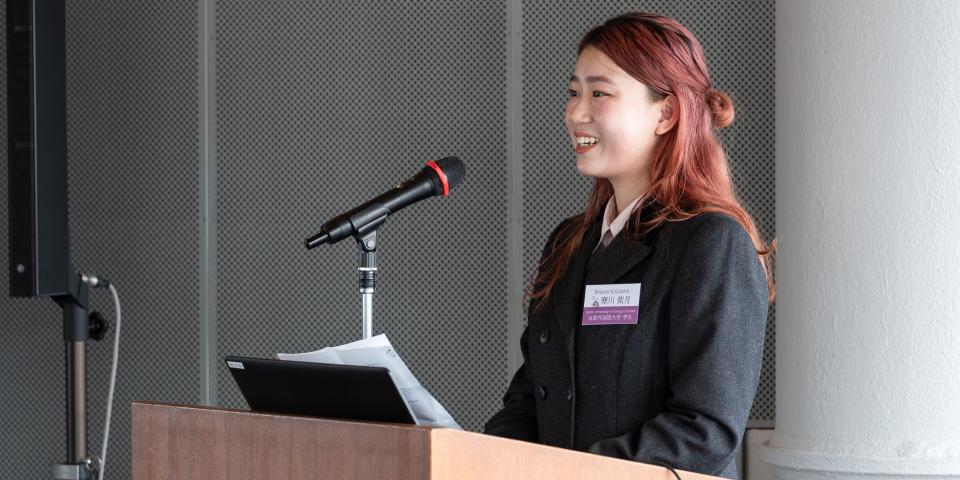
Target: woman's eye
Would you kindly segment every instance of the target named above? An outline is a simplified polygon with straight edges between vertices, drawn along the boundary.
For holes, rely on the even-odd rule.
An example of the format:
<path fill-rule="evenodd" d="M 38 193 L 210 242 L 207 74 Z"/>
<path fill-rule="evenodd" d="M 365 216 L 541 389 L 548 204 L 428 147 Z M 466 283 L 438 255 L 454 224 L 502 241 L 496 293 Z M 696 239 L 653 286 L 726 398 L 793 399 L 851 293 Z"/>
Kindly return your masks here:
<path fill-rule="evenodd" d="M 602 96 L 606 96 L 610 94 L 600 91 L 594 91 L 593 94 L 594 97 Z M 570 97 L 574 97 L 578 96 L 578 92 L 574 90 L 568 90 L 568 96 Z"/>

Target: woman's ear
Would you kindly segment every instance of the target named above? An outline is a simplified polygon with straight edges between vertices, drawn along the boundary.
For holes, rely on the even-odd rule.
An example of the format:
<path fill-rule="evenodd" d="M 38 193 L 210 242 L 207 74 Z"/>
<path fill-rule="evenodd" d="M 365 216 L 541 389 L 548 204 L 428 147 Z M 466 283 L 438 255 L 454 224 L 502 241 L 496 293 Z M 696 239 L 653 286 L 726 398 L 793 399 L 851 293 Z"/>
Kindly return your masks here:
<path fill-rule="evenodd" d="M 670 131 L 677 122 L 676 97 L 672 94 L 667 96 L 658 102 L 658 107 L 660 110 L 660 115 L 655 132 L 657 135 L 661 135 Z"/>

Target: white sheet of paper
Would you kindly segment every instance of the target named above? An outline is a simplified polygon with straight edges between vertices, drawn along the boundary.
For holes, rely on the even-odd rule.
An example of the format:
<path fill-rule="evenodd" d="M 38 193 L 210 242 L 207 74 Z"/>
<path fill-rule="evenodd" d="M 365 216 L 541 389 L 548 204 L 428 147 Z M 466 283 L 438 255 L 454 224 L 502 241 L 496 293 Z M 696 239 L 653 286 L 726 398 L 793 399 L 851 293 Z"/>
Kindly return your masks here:
<path fill-rule="evenodd" d="M 277 359 L 321 363 L 343 364 L 347 365 L 384 367 L 388 369 L 401 394 L 409 405 L 413 414 L 420 425 L 438 426 L 462 430 L 445 408 L 421 385 L 393 348 L 385 334 L 381 334 L 368 339 L 360 340 L 335 347 L 329 347 L 313 352 L 291 354 L 277 353 Z"/>

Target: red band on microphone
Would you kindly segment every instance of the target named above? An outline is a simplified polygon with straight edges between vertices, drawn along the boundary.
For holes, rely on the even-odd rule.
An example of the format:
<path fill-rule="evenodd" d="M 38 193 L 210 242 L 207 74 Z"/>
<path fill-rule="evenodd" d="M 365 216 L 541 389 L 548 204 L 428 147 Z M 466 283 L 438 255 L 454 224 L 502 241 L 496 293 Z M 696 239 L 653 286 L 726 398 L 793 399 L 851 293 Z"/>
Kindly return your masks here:
<path fill-rule="evenodd" d="M 437 172 L 442 184 L 443 188 L 443 195 L 448 197 L 449 187 L 448 182 L 446 176 L 442 170 L 433 160 L 426 161 L 426 165 L 430 167 Z"/>

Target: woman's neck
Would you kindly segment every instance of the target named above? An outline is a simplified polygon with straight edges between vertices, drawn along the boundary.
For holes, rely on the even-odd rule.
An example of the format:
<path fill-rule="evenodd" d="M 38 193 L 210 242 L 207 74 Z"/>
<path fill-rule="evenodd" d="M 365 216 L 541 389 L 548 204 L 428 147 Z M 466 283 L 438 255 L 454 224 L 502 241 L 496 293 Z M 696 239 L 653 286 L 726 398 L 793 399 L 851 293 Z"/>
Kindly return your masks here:
<path fill-rule="evenodd" d="M 615 217 L 619 215 L 622 210 L 632 202 L 646 193 L 649 189 L 649 182 L 641 178 L 636 178 L 625 181 L 609 179 L 614 189 L 615 209 Z"/>

